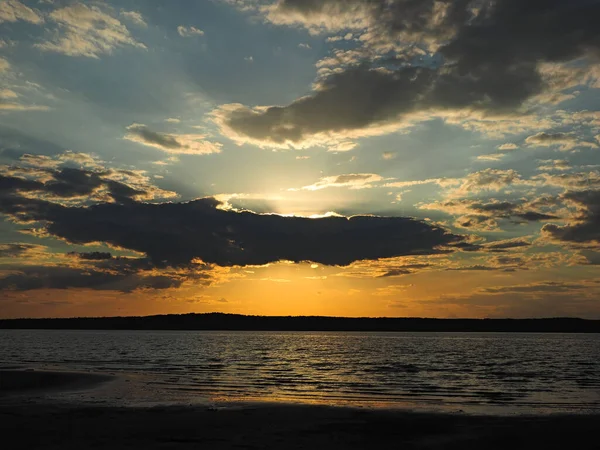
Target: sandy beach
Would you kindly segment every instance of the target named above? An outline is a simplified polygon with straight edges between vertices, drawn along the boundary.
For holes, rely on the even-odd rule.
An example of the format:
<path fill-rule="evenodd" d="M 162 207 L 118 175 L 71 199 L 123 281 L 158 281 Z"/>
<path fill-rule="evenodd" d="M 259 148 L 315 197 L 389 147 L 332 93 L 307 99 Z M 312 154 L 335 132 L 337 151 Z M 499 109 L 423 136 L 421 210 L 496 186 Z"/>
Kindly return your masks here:
<path fill-rule="evenodd" d="M 428 449 L 600 449 L 597 432 L 600 417 L 593 415 L 512 416 L 508 417 L 478 416 L 463 414 L 430 414 L 396 410 L 358 409 L 336 407 L 274 404 L 219 407 L 199 406 L 105 407 L 35 401 L 28 393 L 34 393 L 38 396 L 43 389 L 88 390 L 108 380 L 104 375 L 25 371 L 0 371 L 0 429 L 4 449 L 80 449 L 84 448 L 119 449 L 174 449 L 187 448 L 232 449 L 350 449 L 379 448 Z"/>

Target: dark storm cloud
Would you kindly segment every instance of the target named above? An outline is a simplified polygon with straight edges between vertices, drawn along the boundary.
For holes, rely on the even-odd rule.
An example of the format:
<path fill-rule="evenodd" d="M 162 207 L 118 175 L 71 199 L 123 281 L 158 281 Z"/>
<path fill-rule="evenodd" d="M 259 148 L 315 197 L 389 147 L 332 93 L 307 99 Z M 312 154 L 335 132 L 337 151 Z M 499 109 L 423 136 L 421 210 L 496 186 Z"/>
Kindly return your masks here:
<path fill-rule="evenodd" d="M 267 17 L 276 23 L 300 24 L 332 29 L 342 28 L 343 17 L 358 18 L 357 28 L 367 29 L 370 33 L 364 40 L 366 46 L 374 33 L 380 41 L 386 37 L 392 42 L 401 38 L 407 48 L 424 44 L 431 45 L 437 62 L 415 63 L 409 58 L 403 63 L 389 64 L 370 55 L 359 60 L 362 64 L 335 71 L 319 81 L 316 91 L 283 107 L 277 106 L 256 110 L 239 107 L 221 110 L 215 113 L 224 133 L 236 139 L 248 138 L 269 144 L 298 143 L 318 133 L 360 129 L 396 120 L 412 113 L 431 110 L 475 110 L 489 114 L 511 114 L 527 100 L 551 87 L 546 85 L 537 67 L 540 62 L 569 62 L 581 57 L 597 58 L 600 53 L 600 29 L 595 18 L 600 17 L 600 2 L 557 0 L 438 1 L 404 0 L 377 2 L 370 0 L 336 0 L 316 1 L 284 0 L 276 3 Z"/>
<path fill-rule="evenodd" d="M 553 224 L 547 224 L 541 229 L 544 233 L 557 240 L 575 243 L 600 243 L 600 190 L 584 190 L 582 191 L 570 191 L 561 195 L 562 199 L 569 204 L 573 205 L 578 209 L 578 213 L 572 222 L 564 226 L 560 226 Z"/>
<path fill-rule="evenodd" d="M 0 197 L 0 212 L 16 217 L 22 221 L 47 221 L 46 230 L 50 234 L 78 244 L 101 242 L 144 253 L 157 265 L 185 265 L 198 258 L 207 263 L 215 263 L 222 266 L 264 264 L 281 260 L 299 261 L 312 261 L 333 265 L 348 265 L 354 261 L 406 255 L 440 253 L 438 247 L 460 243 L 463 238 L 433 225 L 409 218 L 362 216 L 313 219 L 220 210 L 218 201 L 209 197 L 186 203 L 172 203 L 152 204 L 132 202 L 124 204 L 107 203 L 84 207 L 69 207 L 41 200 L 10 195 Z"/>

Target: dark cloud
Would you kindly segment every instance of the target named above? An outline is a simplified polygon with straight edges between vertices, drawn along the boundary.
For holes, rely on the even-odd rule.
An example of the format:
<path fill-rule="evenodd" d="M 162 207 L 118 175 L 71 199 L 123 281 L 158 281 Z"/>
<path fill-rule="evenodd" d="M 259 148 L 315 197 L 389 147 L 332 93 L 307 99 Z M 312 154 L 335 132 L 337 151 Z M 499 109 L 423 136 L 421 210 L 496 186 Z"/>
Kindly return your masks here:
<path fill-rule="evenodd" d="M 574 205 L 579 211 L 572 222 L 564 226 L 560 226 L 553 224 L 547 224 L 541 229 L 544 233 L 552 238 L 557 240 L 575 243 L 600 243 L 600 190 L 589 190 L 585 191 L 570 191 L 561 195 L 561 199 L 570 204 Z"/>
<path fill-rule="evenodd" d="M 0 290 L 24 291 L 38 289 L 57 289 L 80 288 L 99 290 L 114 290 L 126 293 L 141 289 L 164 289 L 180 287 L 184 282 L 191 281 L 198 285 L 209 285 L 215 280 L 214 267 L 206 264 L 189 264 L 182 268 L 175 269 L 163 267 L 158 270 L 155 264 L 147 258 L 112 257 L 108 252 L 72 252 L 67 254 L 78 259 L 67 264 L 50 265 L 17 263 L 0 265 L 0 272 L 6 271 L 0 279 Z M 32 251 L 46 248 L 29 244 L 10 244 L 0 246 L 0 253 L 3 249 L 8 249 L 11 255 L 23 257 Z"/>
<path fill-rule="evenodd" d="M 46 249 L 46 247 L 38 245 L 33 244 L 21 243 L 10 243 L 6 244 L 0 244 L 0 258 L 10 258 L 19 257 L 31 252 L 42 251 Z"/>
<path fill-rule="evenodd" d="M 0 198 L 0 212 L 10 215 L 22 221 L 44 221 L 46 232 L 77 244 L 100 242 L 144 253 L 157 265 L 185 265 L 196 259 L 224 266 L 264 264 L 281 260 L 299 261 L 312 261 L 333 265 L 347 265 L 357 260 L 376 259 L 395 256 L 440 253 L 439 247 L 460 243 L 463 238 L 436 226 L 410 218 L 363 216 L 312 219 L 219 210 L 219 201 L 211 198 L 201 199 L 186 203 L 172 203 L 152 204 L 133 202 L 123 204 L 107 203 L 83 207 L 70 207 L 42 200 L 22 197 L 18 195 L 6 195 Z"/>
<path fill-rule="evenodd" d="M 455 224 L 459 227 L 467 229 L 471 229 L 485 231 L 492 231 L 497 229 L 498 225 L 497 221 L 489 217 L 490 216 L 469 214 L 470 215 L 462 216 L 457 219 Z"/>
<path fill-rule="evenodd" d="M 432 267 L 432 264 L 422 263 L 420 264 L 410 264 L 395 268 L 387 271 L 383 274 L 378 277 L 382 278 L 393 277 L 405 275 L 413 273 L 418 270 Z"/>
<path fill-rule="evenodd" d="M 588 289 L 589 285 L 577 283 L 561 282 L 554 282 L 550 281 L 548 282 L 538 283 L 527 285 L 506 286 L 485 288 L 480 291 L 493 294 L 506 293 L 526 293 L 565 292 L 584 289 Z"/>
<path fill-rule="evenodd" d="M 541 132 L 525 138 L 525 142 L 531 146 L 539 146 L 548 147 L 556 145 L 559 145 L 561 150 L 570 150 L 576 147 L 583 146 L 594 148 L 599 147 L 596 143 L 584 141 L 579 138 L 575 135 L 571 133 L 557 132 L 553 133 Z"/>
<path fill-rule="evenodd" d="M 70 252 L 69 255 L 75 256 L 81 259 L 86 260 L 99 261 L 112 259 L 112 256 L 110 252 L 99 252 Z"/>
<path fill-rule="evenodd" d="M 489 251 L 496 252 L 500 252 L 518 248 L 528 247 L 532 244 L 530 242 L 522 238 L 517 238 L 515 239 L 511 239 L 492 242 L 486 244 L 482 246 Z"/>
<path fill-rule="evenodd" d="M 518 223 L 558 219 L 559 217 L 549 211 L 557 206 L 556 197 L 550 201 L 547 197 L 528 201 L 523 199 L 512 201 L 499 201 L 495 200 L 477 201 L 468 199 L 450 200 L 424 205 L 425 209 L 433 209 L 459 216 L 455 224 L 460 227 L 482 230 L 497 230 L 499 220 L 508 220 Z"/>
<path fill-rule="evenodd" d="M 580 252 L 580 256 L 584 258 L 585 260 L 585 264 L 592 265 L 600 265 L 600 252 L 591 250 L 590 250 L 585 249 Z"/>
<path fill-rule="evenodd" d="M 16 177 L 0 175 L 0 192 L 23 191 L 32 191 L 39 190 L 43 189 L 43 183 L 33 180 L 24 179 Z"/>
<path fill-rule="evenodd" d="M 38 167 L 4 166 L 0 172 L 0 195 L 10 196 L 16 193 L 29 193 L 38 198 L 67 200 L 80 198 L 84 201 L 91 201 L 101 199 L 106 200 L 111 199 L 116 202 L 123 203 L 135 200 L 147 200 L 156 197 L 171 197 L 173 193 L 161 190 L 149 184 L 137 173 L 131 171 L 114 169 L 92 170 L 65 167 L 60 169 L 48 167 Z M 126 183 L 131 181 L 135 186 Z"/>
<path fill-rule="evenodd" d="M 538 61 L 548 61 L 553 62 L 568 61 L 590 53 L 597 56 L 600 45 L 600 33 L 592 18 L 600 13 L 600 4 L 586 0 L 530 0 L 526 2 L 519 0 L 482 1 L 483 8 L 477 19 L 469 23 L 461 25 L 457 34 L 453 40 L 442 48 L 441 53 L 448 58 L 457 61 L 458 68 L 463 72 L 489 65 L 504 69 L 504 73 L 509 72 L 522 65 L 533 64 Z"/>
<path fill-rule="evenodd" d="M 127 132 L 124 138 L 131 141 L 156 148 L 168 153 L 177 154 L 193 154 L 197 155 L 215 153 L 219 153 L 221 147 L 220 143 L 205 140 L 205 135 L 193 134 L 172 134 L 156 132 L 148 128 L 146 125 L 134 123 L 126 128 Z"/>
<path fill-rule="evenodd" d="M 541 132 L 537 134 L 530 136 L 526 139 L 526 142 L 531 143 L 543 143 L 556 144 L 560 143 L 569 142 L 573 140 L 572 134 L 560 132 L 554 133 Z"/>
<path fill-rule="evenodd" d="M 133 124 L 126 128 L 129 134 L 133 137 L 135 136 L 140 142 L 151 145 L 155 145 L 162 148 L 171 149 L 178 149 L 182 147 L 182 144 L 173 136 L 167 134 L 156 132 L 151 130 L 143 124 Z"/>
<path fill-rule="evenodd" d="M 452 271 L 494 271 L 499 269 L 496 267 L 487 266 L 481 265 L 473 265 L 471 266 L 465 266 L 453 268 L 449 268 L 445 270 Z"/>
<path fill-rule="evenodd" d="M 91 194 L 104 183 L 98 174 L 79 169 L 69 168 L 64 168 L 57 171 L 51 171 L 54 179 L 43 184 L 42 190 L 59 197 L 67 198 L 72 197 L 87 196 Z"/>
<path fill-rule="evenodd" d="M 400 114 L 412 111 L 425 90 L 431 85 L 435 72 L 425 68 L 407 68 L 397 73 L 389 73 L 375 70 L 365 65 L 333 75 L 322 82 L 322 87 L 316 94 L 302 98 L 285 107 L 271 107 L 259 112 L 251 111 L 245 108 L 239 108 L 228 113 L 222 124 L 230 128 L 236 133 L 258 140 L 277 144 L 302 141 L 312 135 L 327 132 L 339 132 L 351 129 L 364 128 L 376 122 L 383 122 Z"/>
<path fill-rule="evenodd" d="M 136 273 L 116 273 L 112 271 L 107 271 L 60 266 L 11 266 L 10 274 L 0 279 L 0 290 L 9 290 L 22 291 L 38 289 L 54 289 L 83 288 L 99 290 L 116 290 L 124 292 L 130 292 L 140 288 L 163 289 L 171 288 L 180 286 L 185 279 L 166 275 L 147 275 Z"/>
<path fill-rule="evenodd" d="M 527 100 L 553 87 L 546 84 L 538 69 L 540 62 L 568 62 L 582 57 L 597 58 L 600 53 L 600 28 L 593 18 L 600 16 L 599 2 L 563 0 L 503 0 L 474 2 L 465 0 L 416 1 L 396 0 L 381 2 L 369 0 L 330 0 L 318 1 L 282 0 L 271 8 L 267 17 L 276 23 L 331 29 L 353 27 L 369 30 L 364 39 L 365 46 L 375 45 L 370 38 L 396 45 L 395 56 L 388 58 L 376 52 L 362 52 L 349 67 L 329 72 L 320 79 L 314 92 L 287 105 L 251 110 L 240 106 L 215 113 L 224 133 L 236 139 L 248 139 L 274 145 L 300 142 L 320 133 L 337 132 L 360 129 L 397 120 L 412 113 L 433 110 L 458 110 L 479 111 L 488 115 L 513 113 Z M 417 59 L 402 56 L 402 52 L 415 47 L 428 47 L 432 53 L 430 58 Z"/>
<path fill-rule="evenodd" d="M 515 216 L 524 220 L 527 221 L 533 222 L 538 221 L 555 219 L 558 217 L 557 216 L 549 214 L 541 213 L 532 211 L 528 211 L 528 212 L 516 214 Z"/>

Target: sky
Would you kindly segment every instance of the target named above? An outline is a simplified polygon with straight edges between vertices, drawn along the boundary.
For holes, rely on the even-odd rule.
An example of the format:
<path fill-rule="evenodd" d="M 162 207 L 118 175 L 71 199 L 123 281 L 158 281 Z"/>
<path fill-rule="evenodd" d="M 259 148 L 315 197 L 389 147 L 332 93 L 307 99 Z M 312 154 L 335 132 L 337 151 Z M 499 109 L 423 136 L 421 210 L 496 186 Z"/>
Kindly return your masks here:
<path fill-rule="evenodd" d="M 600 317 L 600 2 L 595 0 L 155 0 L 85 1 L 63 0 L 0 0 L 0 318 L 138 315 L 219 311 L 242 314 L 431 317 Z"/>

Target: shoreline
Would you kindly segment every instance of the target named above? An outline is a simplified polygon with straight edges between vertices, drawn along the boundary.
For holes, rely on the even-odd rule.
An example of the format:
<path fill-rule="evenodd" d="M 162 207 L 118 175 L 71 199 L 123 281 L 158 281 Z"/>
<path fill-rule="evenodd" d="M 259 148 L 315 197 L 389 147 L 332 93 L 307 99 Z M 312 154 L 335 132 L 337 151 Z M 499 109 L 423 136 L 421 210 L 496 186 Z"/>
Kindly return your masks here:
<path fill-rule="evenodd" d="M 44 366 L 39 368 L 31 367 L 0 367 L 0 406 L 14 405 L 24 401 L 31 405 L 46 406 L 64 406 L 68 408 L 130 408 L 135 409 L 172 407 L 222 409 L 299 407 L 334 408 L 363 411 L 378 411 L 396 413 L 447 415 L 457 414 L 478 417 L 520 417 L 581 416 L 600 416 L 600 402 L 577 405 L 554 403 L 520 403 L 487 401 L 464 401 L 450 402 L 428 398 L 385 399 L 325 396 L 310 397 L 274 396 L 269 393 L 260 396 L 255 393 L 244 394 L 206 391 L 194 386 L 178 385 L 178 378 L 172 382 L 170 375 L 114 371 L 94 371 L 58 366 Z"/>
<path fill-rule="evenodd" d="M 541 417 L 522 416 L 512 417 L 473 416 L 464 414 L 441 414 L 380 410 L 366 410 L 338 407 L 299 405 L 265 405 L 234 408 L 218 408 L 179 406 L 155 407 L 81 407 L 61 405 L 35 405 L 25 404 L 9 407 L 0 404 L 0 432 L 11 449 L 69 449 L 73 448 L 140 449 L 144 450 L 198 448 L 223 449 L 362 449 L 367 448 L 440 449 L 562 449 L 566 448 L 587 450 L 597 449 L 597 426 L 600 416 L 556 415 Z"/>
<path fill-rule="evenodd" d="M 107 404 L 96 405 L 77 401 L 80 395 L 102 396 L 102 389 L 120 377 L 92 373 L 24 370 L 18 371 L 0 370 L 0 380 L 5 385 L 0 391 L 0 432 L 11 449 L 77 449 L 81 448 L 140 449 L 146 450 L 196 448 L 225 449 L 354 449 L 395 447 L 406 449 L 536 449 L 597 449 L 597 425 L 600 421 L 600 414 L 490 415 L 480 415 L 462 412 L 429 412 L 401 409 L 277 403 L 208 403 L 141 406 L 118 406 Z M 78 392 L 70 401 L 60 401 L 62 392 Z M 135 390 L 134 382 L 122 385 Z"/>
<path fill-rule="evenodd" d="M 67 391 L 88 390 L 115 379 L 117 377 L 106 374 L 79 372 L 75 371 L 47 370 L 21 369 L 0 369 L 0 400 L 3 396 L 36 394 L 34 393 L 42 394 Z"/>

